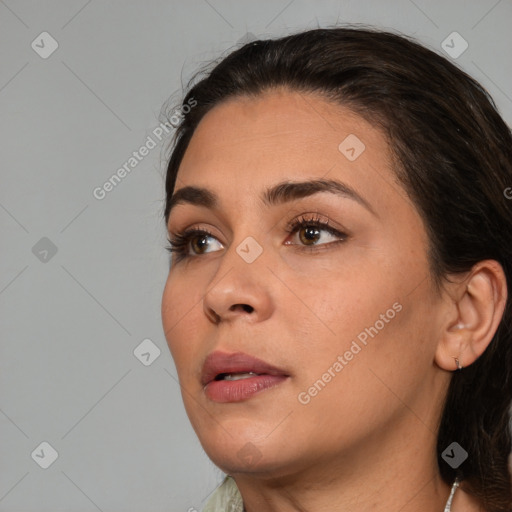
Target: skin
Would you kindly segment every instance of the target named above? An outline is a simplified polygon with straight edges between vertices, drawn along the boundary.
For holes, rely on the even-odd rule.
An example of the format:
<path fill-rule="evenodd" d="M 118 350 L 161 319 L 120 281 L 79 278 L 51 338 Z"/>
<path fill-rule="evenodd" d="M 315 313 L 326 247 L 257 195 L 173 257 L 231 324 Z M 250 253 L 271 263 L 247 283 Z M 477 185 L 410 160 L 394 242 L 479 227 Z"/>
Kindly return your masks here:
<path fill-rule="evenodd" d="M 327 102 L 319 96 L 277 89 L 254 98 L 233 98 L 213 108 L 199 124 L 180 165 L 176 190 L 189 185 L 206 187 L 219 196 L 219 209 L 181 203 L 171 212 L 168 227 L 172 235 L 189 227 L 206 228 L 213 233 L 206 247 L 191 243 L 187 250 L 190 257 L 172 264 L 162 296 L 162 321 L 169 348 L 176 365 L 187 415 L 206 453 L 221 470 L 233 476 L 242 495 L 247 512 L 336 511 L 405 511 L 434 512 L 443 510 L 451 488 L 440 479 L 436 458 L 436 437 L 441 408 L 458 357 L 464 367 L 474 362 L 489 344 L 503 314 L 506 297 L 506 281 L 500 264 L 485 260 L 437 293 L 428 271 L 426 231 L 419 214 L 394 177 L 388 145 L 381 131 L 344 107 Z M 215 403 L 206 397 L 200 381 L 203 362 L 211 351 L 245 352 L 286 370 L 290 377 L 278 386 L 236 403 Z M 260 202 L 259 192 L 284 180 L 300 181 L 325 177 L 347 183 L 369 202 L 375 215 L 356 201 L 326 192 L 270 207 Z M 307 405 L 299 403 L 297 396 L 312 386 L 366 328 L 372 326 L 396 302 L 403 307 L 346 365 Z M 318 216 L 349 236 L 341 243 L 333 243 L 341 239 L 322 228 L 312 250 L 306 251 L 305 229 L 288 232 L 285 223 L 300 216 Z M 264 250 L 254 262 L 248 264 L 235 250 L 248 235 L 254 238 Z M 337 147 L 351 133 L 365 143 L 365 150 L 352 162 Z M 452 512 L 484 510 L 461 487 L 455 494 Z M 237 454 L 248 442 L 256 456 L 252 462 Z"/>

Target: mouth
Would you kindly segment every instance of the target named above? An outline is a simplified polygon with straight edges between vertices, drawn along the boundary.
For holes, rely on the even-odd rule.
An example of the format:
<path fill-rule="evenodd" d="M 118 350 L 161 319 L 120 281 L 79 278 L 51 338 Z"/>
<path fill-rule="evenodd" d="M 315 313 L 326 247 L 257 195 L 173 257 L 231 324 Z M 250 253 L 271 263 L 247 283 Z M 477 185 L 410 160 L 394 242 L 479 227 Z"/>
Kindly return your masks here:
<path fill-rule="evenodd" d="M 221 379 L 214 379 L 207 384 L 204 389 L 205 395 L 212 401 L 221 403 L 240 402 L 248 399 L 257 393 L 273 388 L 277 386 L 286 380 L 289 376 L 281 375 L 257 374 L 250 372 L 246 374 L 231 374 Z"/>
<path fill-rule="evenodd" d="M 254 377 L 254 376 L 265 375 L 263 374 L 259 374 L 251 371 L 251 372 L 228 373 L 221 373 L 216 376 L 213 380 L 216 381 L 224 380 L 231 381 L 239 380 Z"/>
<path fill-rule="evenodd" d="M 201 380 L 202 385 L 205 386 L 213 381 L 226 380 L 230 381 L 251 378 L 255 376 L 268 375 L 279 376 L 288 375 L 286 371 L 270 364 L 262 360 L 241 352 L 233 353 L 227 353 L 219 351 L 214 351 L 208 355 L 203 365 Z"/>

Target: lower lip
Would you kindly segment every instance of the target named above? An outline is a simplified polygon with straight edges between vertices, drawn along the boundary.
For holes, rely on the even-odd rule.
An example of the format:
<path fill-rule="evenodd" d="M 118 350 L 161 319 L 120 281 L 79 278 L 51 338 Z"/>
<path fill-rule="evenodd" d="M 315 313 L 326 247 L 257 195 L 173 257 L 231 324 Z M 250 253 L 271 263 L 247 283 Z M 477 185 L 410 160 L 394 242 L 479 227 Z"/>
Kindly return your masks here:
<path fill-rule="evenodd" d="M 228 402 L 236 402 L 246 400 L 255 394 L 267 389 L 273 388 L 289 377 L 282 375 L 262 375 L 236 380 L 224 380 L 212 381 L 206 385 L 204 389 L 207 397 L 212 401 L 225 403 Z"/>

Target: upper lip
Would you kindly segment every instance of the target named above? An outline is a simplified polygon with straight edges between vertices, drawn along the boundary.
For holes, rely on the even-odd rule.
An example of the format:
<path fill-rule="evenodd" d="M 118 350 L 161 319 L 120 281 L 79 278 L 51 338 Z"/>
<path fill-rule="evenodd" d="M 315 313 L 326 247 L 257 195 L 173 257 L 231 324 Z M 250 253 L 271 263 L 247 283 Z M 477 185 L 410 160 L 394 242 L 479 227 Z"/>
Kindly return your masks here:
<path fill-rule="evenodd" d="M 207 356 L 202 369 L 201 381 L 204 386 L 213 380 L 218 375 L 222 373 L 230 373 L 253 372 L 259 374 L 280 375 L 289 376 L 285 371 L 247 354 L 241 352 L 231 353 L 226 353 L 218 351 L 214 351 Z"/>

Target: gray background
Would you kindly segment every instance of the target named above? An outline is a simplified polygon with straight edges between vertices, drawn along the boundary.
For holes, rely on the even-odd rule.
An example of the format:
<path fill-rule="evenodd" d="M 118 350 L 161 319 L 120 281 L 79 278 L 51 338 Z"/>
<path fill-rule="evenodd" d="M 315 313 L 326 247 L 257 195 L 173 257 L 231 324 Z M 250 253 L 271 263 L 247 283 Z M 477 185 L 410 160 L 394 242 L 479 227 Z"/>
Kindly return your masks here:
<path fill-rule="evenodd" d="M 455 30 L 470 44 L 466 52 L 453 60 L 489 89 L 507 123 L 512 124 L 512 31 L 512 4 L 511 0 L 459 1 L 233 1 L 226 0 L 162 1 L 30 1 L 0 0 L 0 128 L 1 144 L 0 231 L 2 252 L 0 270 L 0 511 L 184 511 L 200 509 L 223 475 L 204 454 L 185 414 L 174 368 L 161 327 L 160 302 L 168 268 L 163 219 L 165 144 L 159 144 L 101 201 L 92 194 L 124 164 L 159 124 L 160 108 L 170 96 L 179 98 L 183 84 L 198 67 L 233 46 L 248 33 L 265 38 L 339 22 L 368 23 L 408 33 L 445 56 L 441 43 Z M 162 352 L 146 366 L 133 354 L 136 347 L 147 338 Z M 45 59 L 31 47 L 33 40 L 48 52 L 50 42 L 38 36 L 46 30 L 60 46 Z M 58 452 L 58 458 L 45 470 L 38 464 L 51 455 L 45 441 Z"/>

